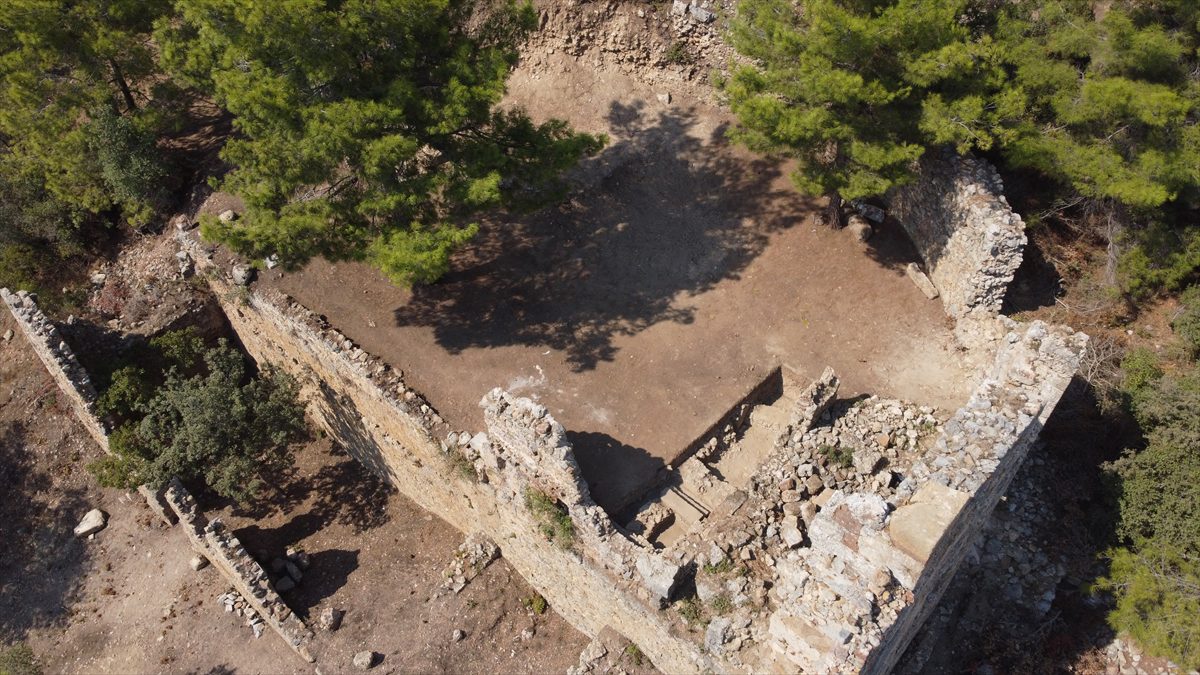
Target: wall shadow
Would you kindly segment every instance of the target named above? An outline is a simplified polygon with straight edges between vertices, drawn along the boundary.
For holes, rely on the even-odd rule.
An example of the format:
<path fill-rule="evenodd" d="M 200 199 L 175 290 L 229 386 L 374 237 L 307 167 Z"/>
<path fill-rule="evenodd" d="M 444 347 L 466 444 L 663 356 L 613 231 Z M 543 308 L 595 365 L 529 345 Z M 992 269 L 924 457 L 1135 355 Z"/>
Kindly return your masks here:
<path fill-rule="evenodd" d="M 69 619 L 68 609 L 81 585 L 88 557 L 86 549 L 72 532 L 80 516 L 90 508 L 82 490 L 56 484 L 51 475 L 35 467 L 29 453 L 26 430 L 21 423 L 9 423 L 0 430 L 0 514 L 0 542 L 6 552 L 0 556 L 0 644 L 23 640 L 29 629 L 63 623 Z"/>
<path fill-rule="evenodd" d="M 437 284 L 414 287 L 411 299 L 393 312 L 397 325 L 431 327 L 439 344 L 452 354 L 471 348 L 517 345 L 550 347 L 565 352 L 572 369 L 582 372 L 616 356 L 615 338 L 638 333 L 659 322 L 691 323 L 695 314 L 687 299 L 726 279 L 735 279 L 766 246 L 772 233 L 796 225 L 813 213 L 813 205 L 782 180 L 783 168 L 778 162 L 728 150 L 723 127 L 705 133 L 695 112 L 684 109 L 653 112 L 640 100 L 631 104 L 612 103 L 608 116 L 616 142 L 580 166 L 573 175 L 578 188 L 569 200 L 524 218 L 506 217 L 486 222 L 475 242 L 454 257 L 451 271 Z"/>
<path fill-rule="evenodd" d="M 664 480 L 666 476 L 666 466 L 662 459 L 653 456 L 645 450 L 621 442 L 607 434 L 596 432 L 581 432 L 568 430 L 566 436 L 572 446 L 583 477 L 587 483 L 593 500 L 612 516 L 618 514 L 650 489 Z"/>

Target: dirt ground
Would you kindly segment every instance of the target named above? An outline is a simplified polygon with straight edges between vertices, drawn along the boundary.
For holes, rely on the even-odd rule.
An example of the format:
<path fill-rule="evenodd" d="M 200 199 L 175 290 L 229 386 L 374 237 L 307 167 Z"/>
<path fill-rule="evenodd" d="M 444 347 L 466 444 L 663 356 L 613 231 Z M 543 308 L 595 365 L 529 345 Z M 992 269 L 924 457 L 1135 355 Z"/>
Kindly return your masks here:
<path fill-rule="evenodd" d="M 578 172 L 584 187 L 570 202 L 526 219 L 487 223 L 481 236 L 455 258 L 451 272 L 441 282 L 408 290 L 397 288 L 364 264 L 315 262 L 296 274 L 263 274 L 261 283 L 281 289 L 319 313 L 368 350 L 396 365 L 448 420 L 464 429 L 482 428 L 478 401 L 496 385 L 543 402 L 569 431 L 596 500 L 614 512 L 638 494 L 657 473 L 781 362 L 813 378 L 828 364 L 842 377 L 846 394 L 872 392 L 952 409 L 964 400 L 969 387 L 939 302 L 927 300 L 905 277 L 901 268 L 917 256 L 896 226 L 885 226 L 864 246 L 850 234 L 813 224 L 816 205 L 794 192 L 781 166 L 732 147 L 722 136 L 730 121 L 726 113 L 676 92 L 670 105 L 661 104 L 653 91 L 625 75 L 581 65 L 570 57 L 549 55 L 536 73 L 518 68 L 510 82 L 510 102 L 527 108 L 536 117 L 564 117 L 580 129 L 608 133 L 611 144 Z"/>
<path fill-rule="evenodd" d="M 289 599 L 302 611 L 330 602 L 347 612 L 340 632 L 318 636 L 316 665 L 305 664 L 270 631 L 257 640 L 241 618 L 223 611 L 216 597 L 229 588 L 212 566 L 195 573 L 188 564 L 193 554 L 182 531 L 160 525 L 141 500 L 122 491 L 99 488 L 84 466 L 101 452 L 59 398 L 56 387 L 20 334 L 0 345 L 0 597 L 0 643 L 24 641 L 32 648 L 46 672 L 95 673 L 276 673 L 347 672 L 354 652 L 370 648 L 385 657 L 373 672 L 562 672 L 575 661 L 586 640 L 552 612 L 533 616 L 521 603 L 533 593 L 502 559 L 495 562 L 459 594 L 437 595 L 442 571 L 462 536 L 364 473 L 357 464 L 318 439 L 300 451 L 295 472 L 279 480 L 273 500 L 251 512 L 224 511 L 251 551 L 300 542 L 313 558 L 309 576 Z M 109 514 L 108 526 L 91 540 L 75 539 L 71 529 L 94 506 Z M 0 312 L 0 333 L 16 326 L 6 311 Z M 455 629 L 465 630 L 467 638 L 455 644 L 450 638 Z M 521 631 L 533 627 L 535 636 L 522 642 Z"/>

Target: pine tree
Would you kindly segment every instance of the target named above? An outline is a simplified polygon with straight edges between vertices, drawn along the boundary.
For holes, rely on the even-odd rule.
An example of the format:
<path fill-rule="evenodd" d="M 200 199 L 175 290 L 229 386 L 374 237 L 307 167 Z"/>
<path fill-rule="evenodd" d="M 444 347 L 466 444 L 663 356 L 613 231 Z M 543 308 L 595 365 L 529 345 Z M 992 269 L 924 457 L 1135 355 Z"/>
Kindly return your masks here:
<path fill-rule="evenodd" d="M 238 136 L 224 148 L 223 157 L 233 168 L 221 185 L 246 200 L 246 216 L 232 225 L 208 220 L 203 232 L 250 256 L 277 255 L 285 266 L 295 267 L 316 256 L 370 260 L 398 283 L 433 281 L 445 271 L 450 253 L 477 232 L 472 219 L 491 208 L 530 205 L 560 194 L 559 173 L 601 145 L 601 138 L 574 133 L 562 122 L 533 123 L 523 112 L 497 109 L 521 40 L 536 24 L 532 6 L 503 3 L 488 7 L 466 0 L 349 0 L 333 3 L 298 0 L 179 0 L 177 20 L 160 22 L 158 37 L 166 64 L 184 81 L 208 92 L 234 116 Z"/>

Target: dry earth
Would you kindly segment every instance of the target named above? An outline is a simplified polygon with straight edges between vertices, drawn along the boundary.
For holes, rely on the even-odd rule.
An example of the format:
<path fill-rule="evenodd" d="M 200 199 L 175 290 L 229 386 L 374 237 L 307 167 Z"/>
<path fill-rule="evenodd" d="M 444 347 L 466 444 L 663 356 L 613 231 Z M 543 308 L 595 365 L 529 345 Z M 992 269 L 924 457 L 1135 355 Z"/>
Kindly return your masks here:
<path fill-rule="evenodd" d="M 927 300 L 903 275 L 902 266 L 917 256 L 897 226 L 886 225 L 865 245 L 812 222 L 818 205 L 796 194 L 782 164 L 754 157 L 725 140 L 729 115 L 681 89 L 664 105 L 651 87 L 613 69 L 581 65 L 575 58 L 555 51 L 514 72 L 508 103 L 525 107 L 537 118 L 563 117 L 582 130 L 608 133 L 610 145 L 577 172 L 583 187 L 567 203 L 527 218 L 487 222 L 477 240 L 454 259 L 452 271 L 438 283 L 407 290 L 395 287 L 364 264 L 317 261 L 296 273 L 269 272 L 261 282 L 296 297 L 367 349 L 405 371 L 407 378 L 453 424 L 472 431 L 481 428 L 480 397 L 496 385 L 543 402 L 569 431 L 597 501 L 614 512 L 642 492 L 663 465 L 672 462 L 711 424 L 782 362 L 813 378 L 828 364 L 839 372 L 847 394 L 870 392 L 953 409 L 964 400 L 970 385 L 939 302 Z"/>
<path fill-rule="evenodd" d="M 101 452 L 58 398 L 55 386 L 21 335 L 0 344 L 0 611 L 0 643 L 26 641 L 48 672 L 97 673 L 311 673 L 315 667 L 303 662 L 270 631 L 257 640 L 241 618 L 224 612 L 216 598 L 228 588 L 212 566 L 195 573 L 188 564 L 193 554 L 181 530 L 161 527 L 141 501 L 121 491 L 98 488 L 84 466 Z M 502 559 L 495 562 L 459 594 L 438 594 L 441 572 L 463 536 L 388 489 L 344 455 L 318 440 L 301 449 L 295 472 L 281 479 L 271 501 L 250 512 L 229 512 L 229 520 L 252 550 L 300 542 L 313 557 L 310 575 L 290 599 L 302 610 L 330 602 L 347 612 L 342 630 L 319 636 L 317 667 L 324 673 L 347 672 L 354 652 L 370 648 L 384 656 L 374 672 L 561 672 L 576 659 L 586 640 L 552 612 L 534 616 L 521 603 L 533 593 Z M 89 541 L 72 536 L 73 525 L 93 506 L 110 514 L 108 527 Z M 0 312 L 0 333 L 16 326 L 7 312 Z M 455 628 L 467 632 L 458 644 L 450 639 Z M 520 640 L 523 629 L 535 629 L 532 639 Z"/>

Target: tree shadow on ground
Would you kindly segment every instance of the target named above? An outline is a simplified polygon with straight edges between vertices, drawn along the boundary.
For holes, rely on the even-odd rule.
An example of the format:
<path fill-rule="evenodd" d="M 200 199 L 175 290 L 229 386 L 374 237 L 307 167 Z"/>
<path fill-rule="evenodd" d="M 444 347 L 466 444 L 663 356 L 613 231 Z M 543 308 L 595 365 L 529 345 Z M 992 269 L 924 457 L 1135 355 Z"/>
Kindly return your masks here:
<path fill-rule="evenodd" d="M 34 466 L 28 446 L 29 442 L 24 425 L 12 422 L 0 431 L 0 528 L 0 540 L 6 552 L 0 556 L 0 643 L 20 641 L 30 629 L 66 621 L 68 608 L 80 586 L 88 556 L 84 546 L 73 534 L 73 526 L 88 508 L 83 491 L 76 489 L 65 489 L 55 483 L 52 476 Z"/>
<path fill-rule="evenodd" d="M 796 225 L 812 213 L 812 204 L 785 183 L 780 163 L 727 150 L 723 127 L 705 133 L 695 112 L 679 109 L 653 113 L 640 101 L 630 104 L 613 103 L 608 117 L 617 141 L 575 171 L 578 188 L 570 200 L 522 219 L 507 218 L 485 223 L 477 240 L 454 258 L 451 271 L 437 284 L 415 287 L 410 301 L 393 312 L 398 326 L 432 326 L 438 343 L 452 354 L 471 348 L 517 345 L 547 347 L 565 352 L 572 369 L 583 372 L 615 358 L 617 337 L 636 334 L 659 322 L 691 323 L 696 313 L 688 298 L 709 290 L 722 280 L 738 278 L 750 262 L 764 250 L 772 233 Z"/>
<path fill-rule="evenodd" d="M 374 475 L 336 443 L 329 443 L 326 451 L 331 460 L 311 474 L 304 474 L 292 467 L 264 476 L 269 486 L 261 498 L 245 503 L 238 503 L 213 497 L 213 501 L 220 506 L 229 506 L 235 516 L 260 520 L 276 515 L 292 514 L 307 505 L 307 510 L 295 516 L 288 523 L 273 530 L 283 536 L 284 546 L 309 536 L 334 523 L 350 527 L 356 533 L 362 533 L 385 524 L 389 518 L 387 506 L 392 489 L 385 481 Z"/>

